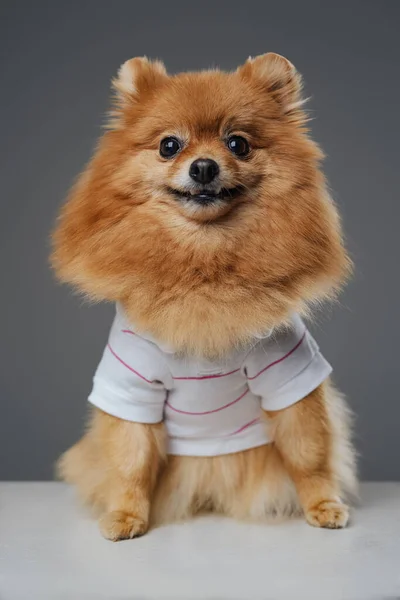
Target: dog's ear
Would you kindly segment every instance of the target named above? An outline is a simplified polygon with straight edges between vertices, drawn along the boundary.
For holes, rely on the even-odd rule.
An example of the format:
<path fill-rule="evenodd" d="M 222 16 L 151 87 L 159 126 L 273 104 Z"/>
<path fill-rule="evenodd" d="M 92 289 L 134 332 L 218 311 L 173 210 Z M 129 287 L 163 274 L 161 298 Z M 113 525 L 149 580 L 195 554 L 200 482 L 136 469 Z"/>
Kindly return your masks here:
<path fill-rule="evenodd" d="M 281 106 L 284 113 L 287 114 L 291 113 L 300 107 L 306 101 L 301 98 L 302 82 L 301 77 L 291 62 L 285 58 L 275 53 L 267 53 L 254 58 L 250 57 L 238 70 L 239 73 L 243 78 L 256 80 Z"/>
<path fill-rule="evenodd" d="M 168 77 L 164 64 L 160 61 L 156 60 L 152 61 L 145 57 L 137 57 L 129 60 L 122 64 L 118 71 L 117 75 L 112 81 L 112 85 L 116 93 L 113 109 L 110 114 L 111 122 L 107 125 L 111 128 L 117 128 L 120 124 L 121 116 L 126 108 L 139 102 L 145 95 L 161 85 Z"/>
<path fill-rule="evenodd" d="M 167 73 L 164 64 L 159 60 L 152 61 L 145 57 L 137 57 L 129 60 L 122 64 L 118 71 L 117 77 L 113 79 L 113 86 L 121 98 L 128 101 L 138 99 L 140 95 L 156 87 L 166 79 Z"/>

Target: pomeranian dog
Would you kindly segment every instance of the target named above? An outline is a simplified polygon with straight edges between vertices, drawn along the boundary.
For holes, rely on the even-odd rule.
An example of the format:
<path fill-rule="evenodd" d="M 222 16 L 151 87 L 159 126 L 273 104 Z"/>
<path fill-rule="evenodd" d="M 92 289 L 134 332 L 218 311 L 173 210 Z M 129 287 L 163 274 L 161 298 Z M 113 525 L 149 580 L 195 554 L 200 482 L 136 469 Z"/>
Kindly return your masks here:
<path fill-rule="evenodd" d="M 61 213 L 53 238 L 52 264 L 60 280 L 71 283 L 91 299 L 116 303 L 116 317 L 88 399 L 94 406 L 85 436 L 59 459 L 60 476 L 76 486 L 83 500 L 96 510 L 102 534 L 112 541 L 143 535 L 151 526 L 190 517 L 201 511 L 212 511 L 241 519 L 268 519 L 300 514 L 314 527 L 345 528 L 350 514 L 345 501 L 356 489 L 355 462 L 346 403 L 330 382 L 330 367 L 301 319 L 316 301 L 334 296 L 350 272 L 350 263 L 343 245 L 339 219 L 320 168 L 322 153 L 308 135 L 299 74 L 286 58 L 270 53 L 249 59 L 233 73 L 212 70 L 169 76 L 161 62 L 136 57 L 122 65 L 113 84 L 116 94 L 107 129 L 89 165 L 81 175 Z"/>

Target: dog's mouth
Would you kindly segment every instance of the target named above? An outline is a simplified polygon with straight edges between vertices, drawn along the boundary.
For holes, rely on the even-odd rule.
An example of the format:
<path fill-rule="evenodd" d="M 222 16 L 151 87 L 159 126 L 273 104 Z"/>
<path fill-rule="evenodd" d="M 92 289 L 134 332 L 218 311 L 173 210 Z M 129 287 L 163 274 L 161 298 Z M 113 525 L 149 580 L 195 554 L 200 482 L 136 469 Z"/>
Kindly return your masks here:
<path fill-rule="evenodd" d="M 183 191 L 168 187 L 168 192 L 177 199 L 184 202 L 193 202 L 205 206 L 213 204 L 219 201 L 230 202 L 245 192 L 243 186 L 237 186 L 230 188 L 221 188 L 219 192 L 205 189 L 203 190 L 197 190 Z"/>

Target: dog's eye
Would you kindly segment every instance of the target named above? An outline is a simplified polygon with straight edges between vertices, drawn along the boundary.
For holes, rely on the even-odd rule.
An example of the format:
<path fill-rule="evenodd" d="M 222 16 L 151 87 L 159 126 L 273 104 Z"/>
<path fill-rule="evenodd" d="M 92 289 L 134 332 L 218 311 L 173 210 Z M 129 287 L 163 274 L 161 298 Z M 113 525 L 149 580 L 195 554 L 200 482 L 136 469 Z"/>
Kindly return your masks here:
<path fill-rule="evenodd" d="M 171 158 L 177 154 L 181 149 L 181 143 L 177 138 L 173 137 L 166 137 L 161 141 L 159 150 L 162 157 L 167 158 Z"/>
<path fill-rule="evenodd" d="M 234 135 L 229 137 L 227 141 L 227 146 L 230 151 L 237 156 L 242 157 L 246 156 L 250 150 L 249 144 L 246 139 L 240 136 Z"/>

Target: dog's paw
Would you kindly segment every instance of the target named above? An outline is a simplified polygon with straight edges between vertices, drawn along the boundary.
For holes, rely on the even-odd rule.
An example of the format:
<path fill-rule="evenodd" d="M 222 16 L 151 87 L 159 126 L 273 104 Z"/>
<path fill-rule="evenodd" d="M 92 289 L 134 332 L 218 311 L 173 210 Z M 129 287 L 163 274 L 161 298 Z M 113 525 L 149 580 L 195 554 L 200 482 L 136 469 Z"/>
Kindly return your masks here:
<path fill-rule="evenodd" d="M 103 515 L 99 521 L 99 527 L 102 534 L 107 540 L 116 541 L 127 539 L 131 539 L 143 535 L 148 530 L 148 522 L 139 517 L 134 514 L 123 511 L 113 511 Z"/>
<path fill-rule="evenodd" d="M 349 520 L 349 508 L 344 504 L 338 501 L 332 500 L 324 500 L 319 503 L 305 512 L 305 516 L 308 523 L 312 526 L 333 529 L 345 528 Z"/>

